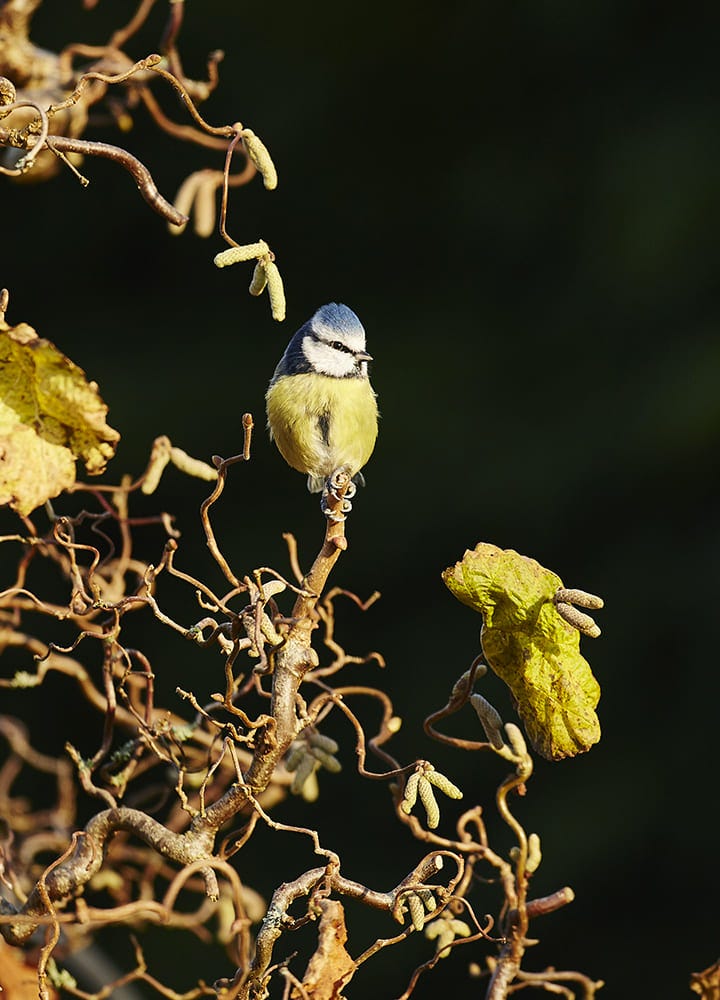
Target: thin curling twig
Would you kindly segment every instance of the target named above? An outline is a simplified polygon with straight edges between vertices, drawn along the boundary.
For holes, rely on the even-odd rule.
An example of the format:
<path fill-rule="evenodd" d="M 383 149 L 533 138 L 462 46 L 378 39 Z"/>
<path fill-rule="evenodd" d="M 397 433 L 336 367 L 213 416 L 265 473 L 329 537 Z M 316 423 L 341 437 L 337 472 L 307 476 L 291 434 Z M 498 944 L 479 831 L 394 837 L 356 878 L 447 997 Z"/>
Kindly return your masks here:
<path fill-rule="evenodd" d="M 233 572 L 219 549 L 209 517 L 209 510 L 223 492 L 228 468 L 238 462 L 249 460 L 252 434 L 254 423 L 252 415 L 247 413 L 242 416 L 243 436 L 243 450 L 240 454 L 224 460 L 217 456 L 213 456 L 213 463 L 218 471 L 218 478 L 214 489 L 210 496 L 201 504 L 200 513 L 208 547 L 222 571 L 233 587 L 244 589 L 243 585 Z"/>
<path fill-rule="evenodd" d="M 191 141 L 196 144 L 213 150 L 225 150 L 227 146 L 226 138 L 208 135 L 192 125 L 178 123 L 169 118 L 162 109 L 151 91 L 145 87 L 141 87 L 138 92 L 140 98 L 157 124 L 166 132 L 178 139 Z M 256 173 L 255 165 L 250 164 L 251 168 L 248 172 L 247 180 L 251 179 Z"/>
<path fill-rule="evenodd" d="M 510 810 L 507 800 L 510 793 L 521 788 L 531 775 L 533 768 L 533 763 L 519 729 L 513 724 L 507 724 L 505 728 L 515 754 L 516 770 L 503 781 L 496 792 L 496 802 L 499 813 L 515 835 L 518 844 L 515 862 L 515 876 L 512 883 L 505 879 L 505 889 L 507 910 L 504 925 L 506 939 L 500 951 L 490 982 L 485 1000 L 504 1000 L 510 985 L 517 976 L 527 944 L 526 939 L 529 921 L 527 902 L 528 881 L 526 868 L 528 851 L 528 838 L 525 830 Z"/>
<path fill-rule="evenodd" d="M 439 742 L 453 746 L 460 749 L 471 751 L 493 749 L 492 743 L 483 741 L 468 740 L 458 737 L 448 736 L 438 731 L 435 727 L 436 723 L 458 712 L 467 704 L 471 697 L 475 680 L 487 673 L 487 668 L 483 662 L 483 655 L 479 654 L 472 662 L 470 667 L 456 682 L 445 706 L 429 715 L 424 721 L 423 726 L 426 735 Z"/>
<path fill-rule="evenodd" d="M 49 1000 L 50 995 L 46 985 L 47 975 L 47 964 L 60 937 L 60 926 L 53 902 L 46 886 L 46 880 L 57 867 L 64 863 L 73 852 L 77 844 L 80 834 L 74 833 L 70 844 L 64 853 L 51 863 L 41 876 L 37 884 L 37 892 L 51 920 L 46 932 L 45 944 L 41 951 L 40 957 L 37 968 L 38 980 L 38 992 L 40 1000 Z"/>
<path fill-rule="evenodd" d="M 0 166 L 0 173 L 10 176 L 19 176 L 27 172 L 47 141 L 49 126 L 48 116 L 43 108 L 33 101 L 21 100 L 13 103 L 1 106 L 0 120 L 18 108 L 28 107 L 32 108 L 37 112 L 40 123 L 40 129 L 34 143 L 17 162 L 15 168 L 8 168 Z"/>
<path fill-rule="evenodd" d="M 151 68 L 161 61 L 162 57 L 156 54 L 151 55 L 135 63 L 122 73 L 114 74 L 109 74 L 91 70 L 81 76 L 73 92 L 63 101 L 48 108 L 48 114 L 51 118 L 58 112 L 74 106 L 79 100 L 87 86 L 93 81 L 99 82 L 110 85 L 125 82 L 133 76 Z"/>
<path fill-rule="evenodd" d="M 145 22 L 156 0 L 141 0 L 140 4 L 129 22 L 124 27 L 114 31 L 108 43 L 108 48 L 113 48 L 120 49 L 131 37 L 137 33 Z M 85 0 L 87 6 L 91 6 L 89 0 Z"/>
<path fill-rule="evenodd" d="M 576 993 L 560 984 L 565 983 L 577 984 L 582 990 L 581 996 L 582 1000 L 593 1000 L 597 992 L 606 984 L 601 980 L 593 980 L 589 977 L 581 973 L 573 971 L 561 971 L 551 967 L 543 972 L 533 973 L 520 970 L 516 977 L 518 990 L 528 986 L 564 996 L 570 1000 L 574 1000 Z"/>
<path fill-rule="evenodd" d="M 229 125 L 217 127 L 211 126 L 199 113 L 188 91 L 183 82 L 159 65 L 153 65 L 148 67 L 151 71 L 164 79 L 175 89 L 189 113 L 199 127 L 208 134 L 228 138 L 233 135 L 234 127 Z"/>
<path fill-rule="evenodd" d="M 301 897 L 310 895 L 324 885 L 324 892 L 334 891 L 351 898 L 359 900 L 374 908 L 395 914 L 404 894 L 412 888 L 424 886 L 429 879 L 435 877 L 442 868 L 442 857 L 450 857 L 457 865 L 457 872 L 447 887 L 428 887 L 442 890 L 443 894 L 451 895 L 462 874 L 464 863 L 462 859 L 449 852 L 435 851 L 425 857 L 399 885 L 389 892 L 380 892 L 346 878 L 340 874 L 339 866 L 331 864 L 324 868 L 311 869 L 291 882 L 286 882 L 275 891 L 256 939 L 256 953 L 248 976 L 237 995 L 239 1000 L 248 1000 L 258 994 L 258 989 L 270 965 L 273 949 L 284 928 L 292 928 L 288 911 L 293 902 Z M 383 946 L 384 942 L 377 942 L 356 960 L 358 966 Z M 407 937 L 412 928 L 400 937 Z"/>
<path fill-rule="evenodd" d="M 223 179 L 220 216 L 220 235 L 232 246 L 238 247 L 237 242 L 228 235 L 227 230 L 227 215 L 230 180 L 230 170 L 235 150 L 242 137 L 240 129 L 236 126 L 231 137 L 227 147 L 223 173 Z"/>
<path fill-rule="evenodd" d="M 363 777 L 384 780 L 403 774 L 415 768 L 414 764 L 403 766 L 389 754 L 380 749 L 380 745 L 389 739 L 397 731 L 392 720 L 396 720 L 389 697 L 378 689 L 352 686 L 335 689 L 330 689 L 316 698 L 308 708 L 308 713 L 311 719 L 316 720 L 327 703 L 332 704 L 344 714 L 353 726 L 357 739 L 356 748 L 358 773 Z M 380 701 L 383 706 L 383 717 L 380 729 L 376 736 L 367 742 L 364 730 L 356 716 L 347 705 L 345 700 L 348 696 L 367 695 Z M 375 754 L 389 765 L 391 770 L 379 773 L 366 770 L 367 744 Z"/>

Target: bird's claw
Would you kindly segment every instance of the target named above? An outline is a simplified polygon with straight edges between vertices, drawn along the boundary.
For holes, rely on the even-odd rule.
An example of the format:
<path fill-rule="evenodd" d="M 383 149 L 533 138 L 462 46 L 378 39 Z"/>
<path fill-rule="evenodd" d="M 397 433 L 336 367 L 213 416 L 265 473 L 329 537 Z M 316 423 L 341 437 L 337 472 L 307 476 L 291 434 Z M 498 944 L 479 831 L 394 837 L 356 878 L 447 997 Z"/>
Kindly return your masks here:
<path fill-rule="evenodd" d="M 346 516 L 352 509 L 351 498 L 355 496 L 357 488 L 350 476 L 350 471 L 346 465 L 334 471 L 327 479 L 322 492 L 321 503 L 321 508 L 326 517 L 333 522 L 341 522 L 345 520 Z"/>
<path fill-rule="evenodd" d="M 336 492 L 330 488 L 323 491 L 321 499 L 321 509 L 324 515 L 330 520 L 334 522 L 341 522 L 345 520 L 347 515 L 352 509 L 352 502 L 345 497 L 341 501 Z M 334 503 L 330 503 L 331 499 Z"/>

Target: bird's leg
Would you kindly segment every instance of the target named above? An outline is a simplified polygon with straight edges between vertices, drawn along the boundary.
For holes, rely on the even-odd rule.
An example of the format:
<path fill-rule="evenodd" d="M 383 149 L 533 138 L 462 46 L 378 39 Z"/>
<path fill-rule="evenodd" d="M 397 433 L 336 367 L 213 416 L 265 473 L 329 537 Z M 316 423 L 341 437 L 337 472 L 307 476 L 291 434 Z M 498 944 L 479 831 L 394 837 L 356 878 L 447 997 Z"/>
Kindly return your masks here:
<path fill-rule="evenodd" d="M 331 521 L 340 522 L 345 520 L 346 516 L 352 509 L 351 497 L 356 494 L 356 487 L 351 478 L 347 465 L 335 470 L 325 483 L 321 498 L 321 508 L 326 517 Z"/>

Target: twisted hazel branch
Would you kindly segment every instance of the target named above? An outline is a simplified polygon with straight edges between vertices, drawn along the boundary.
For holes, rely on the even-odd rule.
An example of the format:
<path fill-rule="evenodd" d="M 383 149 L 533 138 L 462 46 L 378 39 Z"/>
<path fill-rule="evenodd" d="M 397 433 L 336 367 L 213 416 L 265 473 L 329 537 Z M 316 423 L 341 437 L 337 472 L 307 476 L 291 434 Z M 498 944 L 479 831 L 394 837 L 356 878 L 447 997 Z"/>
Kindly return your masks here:
<path fill-rule="evenodd" d="M 167 858 L 184 865 L 199 861 L 211 861 L 214 839 L 219 825 L 208 821 L 207 816 L 198 816 L 185 834 L 174 833 L 142 811 L 126 807 L 104 810 L 92 818 L 78 837 L 74 851 L 67 858 L 52 868 L 33 890 L 22 907 L 16 908 L 4 900 L 0 901 L 0 914 L 17 918 L 0 923 L 0 932 L 8 943 L 20 946 L 28 940 L 48 911 L 48 904 L 62 902 L 76 893 L 101 869 L 110 840 L 114 833 L 122 830 L 133 834 Z M 217 897 L 217 880 L 210 866 L 202 868 L 208 896 Z M 223 810 L 216 810 L 215 817 L 223 820 Z"/>
<path fill-rule="evenodd" d="M 310 643 L 317 621 L 316 607 L 328 578 L 340 555 L 347 547 L 343 521 L 336 521 L 328 515 L 323 545 L 308 575 L 302 580 L 303 589 L 296 599 L 291 618 L 291 624 L 283 644 L 271 652 L 270 659 L 273 668 L 273 683 L 270 713 L 274 720 L 274 726 L 267 728 L 258 734 L 253 762 L 244 778 L 255 795 L 269 783 L 276 766 L 307 721 L 299 719 L 297 712 L 299 687 L 307 673 L 319 665 L 318 655 Z M 343 473 L 334 493 L 328 497 L 328 514 L 340 511 L 352 479 Z"/>
<path fill-rule="evenodd" d="M 342 876 L 334 865 L 312 869 L 304 873 L 292 882 L 284 883 L 275 892 L 257 935 L 255 956 L 251 967 L 240 986 L 239 977 L 244 971 L 239 969 L 235 980 L 239 987 L 238 991 L 224 994 L 239 1000 L 247 1000 L 263 994 L 262 989 L 271 960 L 274 946 L 284 929 L 293 929 L 294 921 L 288 911 L 293 902 L 318 890 L 325 896 L 333 891 L 360 901 L 374 908 L 388 912 L 397 918 L 397 911 L 403 895 L 407 894 L 409 887 L 415 887 L 436 876 L 443 866 L 443 855 L 452 857 L 458 866 L 458 872 L 447 891 L 451 893 L 462 871 L 463 865 L 462 860 L 446 852 L 434 852 L 424 858 L 418 866 L 396 887 L 388 892 L 376 891 Z M 358 959 L 358 964 L 375 951 L 371 949 Z"/>
<path fill-rule="evenodd" d="M 28 150 L 17 162 L 13 168 L 0 167 L 0 172 L 9 176 L 18 176 L 29 170 L 33 162 L 41 150 L 47 139 L 49 128 L 48 115 L 37 103 L 27 100 L 23 100 L 10 103 L 0 100 L 1 113 L 0 118 L 4 118 L 13 111 L 19 108 L 28 107 L 32 108 L 37 112 L 40 123 L 40 129 L 34 143 Z M 4 89 L 0 83 L 0 96 Z M 0 81 L 5 81 L 5 77 L 0 77 Z"/>
<path fill-rule="evenodd" d="M 468 751 L 492 749 L 495 744 L 491 741 L 485 742 L 463 739 L 459 737 L 451 737 L 437 730 L 436 724 L 461 710 L 472 697 L 473 688 L 475 680 L 484 676 L 487 672 L 487 667 L 482 661 L 483 657 L 481 653 L 473 660 L 469 669 L 456 681 L 446 705 L 431 714 L 424 720 L 423 727 L 426 735 L 435 740 Z"/>
<path fill-rule="evenodd" d="M 256 751 L 244 781 L 233 784 L 220 799 L 194 818 L 188 830 L 182 834 L 173 832 L 141 811 L 125 807 L 111 808 L 96 815 L 88 823 L 69 857 L 55 866 L 32 892 L 21 909 L 0 901 L 0 914 L 16 918 L 0 922 L 0 931 L 10 944 L 21 944 L 26 942 L 48 911 L 48 905 L 60 902 L 75 894 L 101 868 L 109 841 L 116 830 L 130 832 L 170 860 L 183 865 L 212 859 L 215 837 L 219 828 L 231 819 L 248 801 L 248 792 L 256 794 L 268 786 L 278 762 L 305 723 L 297 718 L 297 692 L 307 671 L 317 665 L 317 655 L 309 643 L 315 623 L 314 610 L 329 574 L 346 545 L 343 522 L 328 519 L 323 546 L 306 581 L 305 588 L 296 600 L 294 612 L 295 619 L 285 642 L 275 655 L 271 718 L 258 734 Z M 217 895 L 217 881 L 210 865 L 202 869 L 208 895 Z M 341 507 L 345 491 L 342 487 L 333 503 Z M 213 499 L 222 487 L 224 477 L 220 475 Z M 249 448 L 249 428 L 246 428 L 246 448 Z"/>
<path fill-rule="evenodd" d="M 272 778 L 276 765 L 305 723 L 297 717 L 297 693 L 304 675 L 319 662 L 310 642 L 315 622 L 315 607 L 329 574 L 346 545 L 343 522 L 328 519 L 324 542 L 294 609 L 295 619 L 285 642 L 275 655 L 271 719 L 259 730 L 253 761 L 243 781 L 239 780 L 206 810 L 195 816 L 188 830 L 182 834 L 173 832 L 141 811 L 125 807 L 111 808 L 96 815 L 87 824 L 71 854 L 53 868 L 31 893 L 21 909 L 0 901 L 0 914 L 13 918 L 0 923 L 0 931 L 10 944 L 21 944 L 28 940 L 51 905 L 65 900 L 77 892 L 101 868 L 111 835 L 120 830 L 132 833 L 166 858 L 182 865 L 212 860 L 215 837 L 219 828 L 231 819 L 247 802 L 251 794 L 264 790 Z M 217 896 L 217 881 L 211 866 L 202 869 L 208 896 Z M 333 503 L 340 507 L 351 479 L 347 478 Z M 219 475 L 213 500 L 222 488 L 225 476 Z M 247 420 L 245 446 L 248 451 L 251 421 Z"/>
<path fill-rule="evenodd" d="M 180 212 L 160 194 L 148 168 L 125 149 L 107 143 L 70 138 L 63 136 L 48 136 L 44 145 L 57 154 L 76 153 L 104 158 L 119 164 L 133 176 L 142 197 L 156 212 L 175 225 L 185 225 L 189 218 Z"/>

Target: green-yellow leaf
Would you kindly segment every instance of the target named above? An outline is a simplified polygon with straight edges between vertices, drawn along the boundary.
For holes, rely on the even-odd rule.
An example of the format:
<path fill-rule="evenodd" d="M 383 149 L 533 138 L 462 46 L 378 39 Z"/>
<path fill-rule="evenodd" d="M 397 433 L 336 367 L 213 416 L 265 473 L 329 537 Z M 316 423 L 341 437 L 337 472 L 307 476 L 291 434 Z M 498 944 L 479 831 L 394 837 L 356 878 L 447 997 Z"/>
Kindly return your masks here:
<path fill-rule="evenodd" d="M 0 313 L 0 504 L 8 504 L 23 516 L 75 483 L 75 459 L 82 459 L 89 474 L 94 475 L 103 472 L 109 459 L 114 455 L 120 435 L 105 422 L 107 408 L 100 397 L 95 383 L 87 381 L 85 373 L 47 340 L 41 337 L 26 323 L 11 328 Z"/>
<path fill-rule="evenodd" d="M 487 664 L 509 687 L 531 743 L 537 752 L 547 759 L 559 760 L 585 751 L 600 740 L 600 725 L 595 711 L 600 695 L 600 688 L 579 648 L 580 634 L 559 615 L 551 598 L 563 583 L 558 576 L 535 561 L 512 550 L 503 550 L 486 543 L 480 543 L 459 562 L 444 571 L 443 580 L 455 597 L 483 615 L 481 642 Z"/>

